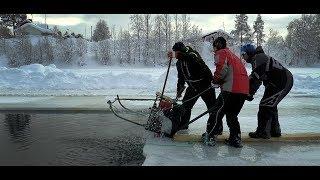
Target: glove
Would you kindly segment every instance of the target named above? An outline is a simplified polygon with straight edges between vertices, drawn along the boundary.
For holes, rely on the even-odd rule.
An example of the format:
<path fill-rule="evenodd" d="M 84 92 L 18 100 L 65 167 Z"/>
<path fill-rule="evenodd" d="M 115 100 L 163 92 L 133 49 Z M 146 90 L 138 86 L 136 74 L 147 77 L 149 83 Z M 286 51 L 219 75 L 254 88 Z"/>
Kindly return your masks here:
<path fill-rule="evenodd" d="M 167 54 L 168 58 L 170 59 L 174 58 L 174 53 L 171 51 L 170 50 Z"/>
<path fill-rule="evenodd" d="M 219 88 L 221 86 L 218 84 L 214 84 L 212 81 L 211 83 L 211 87 L 215 88 Z"/>
<path fill-rule="evenodd" d="M 246 100 L 248 101 L 252 101 L 254 99 L 253 96 L 254 95 L 249 95 L 251 94 L 247 95 Z"/>
<path fill-rule="evenodd" d="M 178 92 L 176 96 L 176 100 L 177 99 L 181 98 L 182 94 L 182 92 Z"/>

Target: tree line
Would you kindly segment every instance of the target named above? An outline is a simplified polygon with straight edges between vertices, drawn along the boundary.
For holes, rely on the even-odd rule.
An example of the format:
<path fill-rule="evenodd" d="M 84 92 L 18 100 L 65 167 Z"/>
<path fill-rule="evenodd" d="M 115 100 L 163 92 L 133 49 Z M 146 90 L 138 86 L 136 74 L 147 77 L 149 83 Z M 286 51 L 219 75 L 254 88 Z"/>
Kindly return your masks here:
<path fill-rule="evenodd" d="M 235 24 L 235 29 L 231 33 L 236 39 L 240 44 L 249 43 L 253 42 L 257 45 L 262 45 L 266 53 L 277 58 L 282 62 L 287 65 L 292 66 L 310 66 L 320 63 L 320 14 L 304 14 L 299 18 L 295 19 L 288 24 L 287 29 L 287 34 L 284 38 L 278 34 L 280 33 L 273 29 L 269 29 L 269 37 L 265 42 L 264 23 L 259 13 L 253 25 L 252 31 L 247 21 L 249 17 L 245 14 L 236 15 Z"/>
<path fill-rule="evenodd" d="M 15 67 L 26 64 L 35 63 L 48 64 L 58 62 L 66 65 L 76 63 L 82 66 L 89 57 L 102 65 L 138 65 L 151 66 L 164 65 L 168 62 L 166 59 L 166 52 L 172 48 L 173 42 L 182 41 L 199 51 L 202 49 L 202 30 L 197 26 L 191 24 L 190 16 L 186 14 L 158 14 L 154 15 L 148 14 L 134 14 L 130 15 L 130 22 L 127 28 L 120 27 L 117 31 L 115 26 L 109 27 L 106 21 L 101 18 L 96 24 L 92 37 L 89 39 L 84 39 L 82 35 L 60 31 L 56 25 L 53 29 L 55 33 L 54 37 L 42 37 L 32 44 L 29 36 L 17 36 L 12 33 L 8 27 L 16 27 L 27 17 L 21 13 L 15 16 L 11 15 L 0 15 L 1 19 L 0 24 L 0 57 L 2 53 L 7 57 L 10 67 Z M 287 65 L 292 66 L 297 66 L 302 65 L 311 66 L 320 62 L 320 18 L 319 14 L 304 14 L 300 17 L 290 22 L 287 27 L 288 33 L 284 39 L 276 30 L 269 29 L 268 34 L 268 39 L 265 38 L 264 21 L 259 13 L 251 28 L 248 22 L 248 16 L 245 14 L 240 14 L 235 16 L 235 26 L 231 33 L 239 45 L 246 43 L 252 42 L 258 45 L 262 45 L 265 51 Z"/>

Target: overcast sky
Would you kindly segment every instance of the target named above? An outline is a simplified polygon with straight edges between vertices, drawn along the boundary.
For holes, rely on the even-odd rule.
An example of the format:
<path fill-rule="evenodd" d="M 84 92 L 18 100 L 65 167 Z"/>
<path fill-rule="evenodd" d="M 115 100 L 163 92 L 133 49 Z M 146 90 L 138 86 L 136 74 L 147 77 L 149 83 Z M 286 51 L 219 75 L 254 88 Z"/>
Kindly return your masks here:
<path fill-rule="evenodd" d="M 85 28 L 86 30 L 86 36 L 89 37 L 90 35 L 90 27 L 92 26 L 94 28 L 99 19 L 104 19 L 111 28 L 114 24 L 117 30 L 119 27 L 128 28 L 130 14 L 46 14 L 46 21 L 50 28 L 56 25 L 63 30 L 69 29 L 73 32 L 77 33 L 85 34 Z M 229 32 L 234 29 L 235 14 L 190 14 L 191 23 L 197 25 L 202 29 L 204 33 L 210 32 L 219 29 Z M 287 28 L 288 23 L 294 19 L 301 17 L 301 14 L 261 14 L 262 18 L 265 23 L 265 34 L 268 35 L 270 28 L 277 30 L 283 37 L 287 34 Z M 45 14 L 33 14 L 27 17 L 32 18 L 34 22 L 38 22 L 45 23 Z M 248 23 L 252 29 L 254 22 L 258 14 L 248 14 Z"/>

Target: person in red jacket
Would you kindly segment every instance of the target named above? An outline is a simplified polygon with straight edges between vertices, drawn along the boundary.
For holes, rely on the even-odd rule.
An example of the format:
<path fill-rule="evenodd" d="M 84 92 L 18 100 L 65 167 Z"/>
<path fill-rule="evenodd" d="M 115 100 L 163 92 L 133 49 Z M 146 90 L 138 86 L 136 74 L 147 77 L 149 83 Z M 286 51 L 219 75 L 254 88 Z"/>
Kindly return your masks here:
<path fill-rule="evenodd" d="M 206 133 L 203 134 L 202 139 L 205 144 L 212 146 L 216 145 L 216 138 L 219 134 L 219 127 L 222 126 L 222 120 L 224 115 L 226 115 L 227 124 L 229 128 L 230 134 L 229 138 L 225 140 L 225 143 L 231 146 L 238 147 L 242 147 L 241 142 L 241 136 L 240 125 L 238 121 L 238 115 L 249 93 L 249 78 L 245 67 L 240 58 L 239 58 L 226 47 L 226 40 L 222 37 L 218 37 L 213 43 L 216 69 L 213 76 L 213 84 L 220 84 L 221 91 L 211 112 L 215 117 L 208 120 L 207 125 Z"/>

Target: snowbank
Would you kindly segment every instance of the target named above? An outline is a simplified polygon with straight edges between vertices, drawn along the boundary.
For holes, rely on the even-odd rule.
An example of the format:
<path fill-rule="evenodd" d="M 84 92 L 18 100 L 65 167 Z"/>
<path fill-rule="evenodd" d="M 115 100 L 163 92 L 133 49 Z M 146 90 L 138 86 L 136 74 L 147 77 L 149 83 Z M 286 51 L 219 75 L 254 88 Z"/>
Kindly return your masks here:
<path fill-rule="evenodd" d="M 46 66 L 38 64 L 32 64 L 15 68 L 0 67 L 0 86 L 1 94 L 5 95 L 14 89 L 18 93 L 22 93 L 26 91 L 49 90 L 63 90 L 78 91 L 79 95 L 85 95 L 89 91 L 103 90 L 106 92 L 119 89 L 128 90 L 137 90 L 144 93 L 151 94 L 162 89 L 163 84 L 165 77 L 167 68 L 121 68 L 93 69 L 59 69 L 53 64 Z M 294 77 L 294 86 L 289 95 L 320 95 L 320 71 L 315 68 L 311 69 L 303 68 L 297 68 L 292 70 Z M 166 89 L 166 93 L 174 93 L 176 89 L 177 75 L 176 67 L 172 67 L 169 74 Z M 262 85 L 257 94 L 261 96 L 263 92 L 263 87 Z"/>

